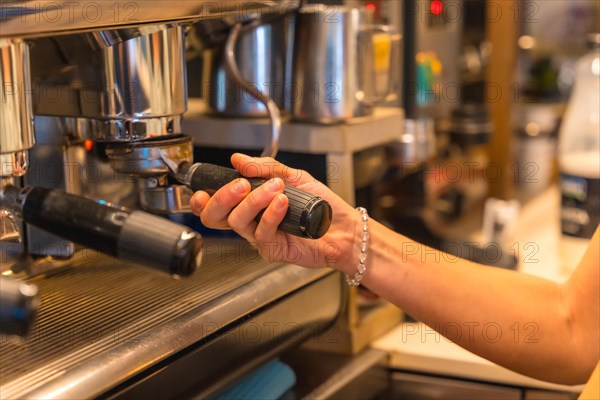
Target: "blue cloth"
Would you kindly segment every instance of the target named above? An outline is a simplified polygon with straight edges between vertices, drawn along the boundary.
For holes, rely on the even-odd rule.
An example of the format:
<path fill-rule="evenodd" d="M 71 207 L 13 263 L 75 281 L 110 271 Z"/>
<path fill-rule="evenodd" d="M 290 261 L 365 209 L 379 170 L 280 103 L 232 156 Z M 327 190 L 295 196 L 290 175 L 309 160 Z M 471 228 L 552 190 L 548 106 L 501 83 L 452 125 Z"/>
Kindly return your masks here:
<path fill-rule="evenodd" d="M 264 365 L 230 386 L 229 388 L 215 397 L 218 400 L 277 400 L 296 384 L 296 377 L 294 371 L 288 366 L 277 360 L 273 360 Z"/>

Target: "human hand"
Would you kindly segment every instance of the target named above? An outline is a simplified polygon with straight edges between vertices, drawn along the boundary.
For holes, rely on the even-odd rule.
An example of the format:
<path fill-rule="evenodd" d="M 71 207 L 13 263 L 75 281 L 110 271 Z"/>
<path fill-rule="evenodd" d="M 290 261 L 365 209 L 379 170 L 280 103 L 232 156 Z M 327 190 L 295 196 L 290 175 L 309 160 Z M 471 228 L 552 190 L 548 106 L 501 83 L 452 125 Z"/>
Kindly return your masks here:
<path fill-rule="evenodd" d="M 257 177 L 271 179 L 252 192 L 249 183 L 245 178 L 228 183 L 211 196 L 203 191 L 196 192 L 191 200 L 192 213 L 200 217 L 205 226 L 216 229 L 232 229 L 257 248 L 262 257 L 270 261 L 284 261 L 311 268 L 332 267 L 342 270 L 357 257 L 356 250 L 355 229 L 360 225 L 358 213 L 325 185 L 315 179 L 305 171 L 290 168 L 270 158 L 254 158 L 241 154 L 234 154 L 231 159 L 233 166 L 244 176 L 250 178 Z M 323 198 L 330 203 L 333 211 L 333 218 L 329 230 L 322 238 L 315 240 L 304 239 L 276 230 L 287 212 L 288 200 L 283 193 L 285 185 L 292 186 Z M 266 209 L 259 223 L 253 220 L 262 209 Z"/>

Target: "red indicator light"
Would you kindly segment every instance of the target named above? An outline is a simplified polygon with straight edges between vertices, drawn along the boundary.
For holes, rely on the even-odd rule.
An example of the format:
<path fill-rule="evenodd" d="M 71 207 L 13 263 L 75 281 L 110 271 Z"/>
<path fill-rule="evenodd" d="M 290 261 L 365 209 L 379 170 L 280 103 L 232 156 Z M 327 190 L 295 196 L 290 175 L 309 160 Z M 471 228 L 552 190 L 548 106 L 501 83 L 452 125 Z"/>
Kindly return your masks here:
<path fill-rule="evenodd" d="M 369 10 L 376 11 L 376 5 L 372 3 L 367 3 L 365 7 Z"/>
<path fill-rule="evenodd" d="M 430 5 L 430 9 L 432 14 L 439 15 L 442 13 L 443 9 L 443 5 L 442 1 L 438 0 L 433 0 Z"/>
<path fill-rule="evenodd" d="M 90 152 L 92 150 L 94 142 L 91 140 L 85 140 L 84 142 L 84 146 L 86 150 L 86 151 Z"/>

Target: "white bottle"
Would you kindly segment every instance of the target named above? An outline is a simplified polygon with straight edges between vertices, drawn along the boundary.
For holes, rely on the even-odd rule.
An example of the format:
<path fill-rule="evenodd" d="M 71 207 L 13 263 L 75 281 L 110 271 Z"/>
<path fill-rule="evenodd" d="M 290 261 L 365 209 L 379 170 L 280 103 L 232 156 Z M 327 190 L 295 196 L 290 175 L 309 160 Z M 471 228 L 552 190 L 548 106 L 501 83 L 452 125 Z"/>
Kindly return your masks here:
<path fill-rule="evenodd" d="M 577 62 L 575 84 L 560 131 L 559 144 L 559 161 L 561 176 L 561 228 L 562 232 L 561 245 L 561 262 L 564 272 L 570 272 L 574 270 L 584 253 L 589 241 L 600 222 L 600 34 L 592 34 L 589 39 L 592 49 Z"/>

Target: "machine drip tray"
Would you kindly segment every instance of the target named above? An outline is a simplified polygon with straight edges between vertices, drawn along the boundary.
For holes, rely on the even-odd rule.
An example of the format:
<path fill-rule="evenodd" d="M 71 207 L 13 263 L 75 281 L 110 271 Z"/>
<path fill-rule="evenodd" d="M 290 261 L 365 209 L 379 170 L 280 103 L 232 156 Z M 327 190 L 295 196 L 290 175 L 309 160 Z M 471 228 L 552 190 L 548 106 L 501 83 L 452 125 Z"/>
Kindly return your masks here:
<path fill-rule="evenodd" d="M 237 240 L 207 242 L 203 264 L 192 277 L 179 280 L 91 252 L 85 261 L 71 269 L 48 277 L 35 277 L 30 280 L 38 286 L 43 296 L 38 318 L 30 335 L 23 339 L 2 337 L 0 343 L 0 394 L 2 398 L 86 398 L 102 396 L 129 382 L 133 387 L 137 378 L 147 380 L 147 370 L 162 368 L 193 350 L 196 361 L 210 366 L 214 355 L 212 351 L 205 357 L 198 351 L 214 340 L 219 342 L 221 360 L 236 364 L 236 354 L 242 351 L 246 353 L 255 345 L 260 344 L 262 353 L 269 344 L 282 350 L 282 341 L 276 338 L 296 331 L 282 327 L 276 320 L 264 321 L 273 336 L 269 342 L 257 341 L 250 336 L 228 341 L 222 339 L 235 326 L 279 302 L 291 299 L 304 288 L 316 287 L 310 298 L 324 297 L 313 305 L 315 310 L 308 309 L 306 303 L 285 309 L 287 324 L 318 325 L 330 323 L 337 315 L 342 303 L 342 288 L 339 277 L 328 270 L 311 270 L 287 264 L 274 264 L 263 261 L 251 246 Z M 246 335 L 257 333 L 247 329 Z M 284 342 L 292 346 L 294 341 L 288 340 Z"/>

